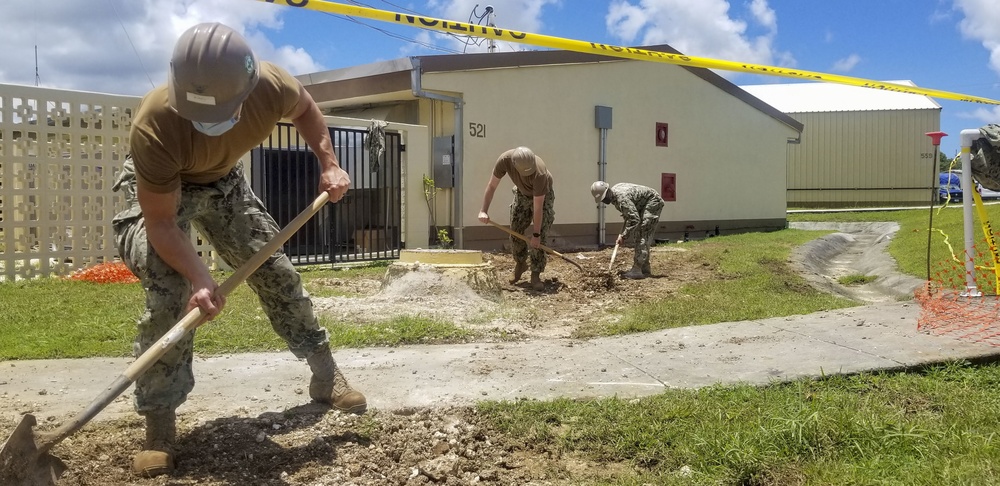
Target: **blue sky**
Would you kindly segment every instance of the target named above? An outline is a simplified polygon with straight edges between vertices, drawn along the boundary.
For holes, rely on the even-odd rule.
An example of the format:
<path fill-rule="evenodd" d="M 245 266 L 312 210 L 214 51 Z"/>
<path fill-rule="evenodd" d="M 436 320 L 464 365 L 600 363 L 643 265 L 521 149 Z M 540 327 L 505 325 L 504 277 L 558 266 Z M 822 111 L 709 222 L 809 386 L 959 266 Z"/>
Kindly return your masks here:
<path fill-rule="evenodd" d="M 339 2 L 477 24 L 487 5 L 494 7 L 496 26 L 513 30 L 618 45 L 646 45 L 666 43 L 693 56 L 786 67 L 877 80 L 911 80 L 919 86 L 1000 100 L 1000 11 L 993 0 L 848 0 L 828 1 L 778 0 L 495 0 L 491 2 L 472 0 L 368 0 Z M 300 74 L 410 56 L 486 51 L 486 42 L 473 43 L 416 28 L 244 0 L 5 0 L 0 29 L 0 82 L 121 94 L 141 94 L 165 80 L 167 62 L 176 36 L 188 27 L 202 21 L 221 21 L 244 32 L 260 56 Z M 956 154 L 961 130 L 1000 122 L 999 107 L 935 99 L 942 106 L 943 154 Z M 792 79 L 719 72 L 736 84 L 786 83 Z M 538 49 L 524 44 L 500 44 L 499 51 Z"/>

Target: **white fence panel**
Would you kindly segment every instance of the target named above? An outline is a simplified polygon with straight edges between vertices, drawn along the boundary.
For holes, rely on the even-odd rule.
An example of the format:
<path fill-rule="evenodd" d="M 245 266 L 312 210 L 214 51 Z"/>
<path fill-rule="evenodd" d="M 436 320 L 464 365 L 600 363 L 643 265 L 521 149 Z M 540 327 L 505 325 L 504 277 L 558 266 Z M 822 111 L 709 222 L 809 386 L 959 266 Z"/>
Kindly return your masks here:
<path fill-rule="evenodd" d="M 128 133 L 138 97 L 0 84 L 0 256 L 0 281 L 68 274 L 96 263 L 112 260 L 118 256 L 110 223 L 113 216 L 124 207 L 124 196 L 112 188 L 128 150 Z M 210 263 L 214 257 L 208 245 L 199 245 L 198 250 Z"/>

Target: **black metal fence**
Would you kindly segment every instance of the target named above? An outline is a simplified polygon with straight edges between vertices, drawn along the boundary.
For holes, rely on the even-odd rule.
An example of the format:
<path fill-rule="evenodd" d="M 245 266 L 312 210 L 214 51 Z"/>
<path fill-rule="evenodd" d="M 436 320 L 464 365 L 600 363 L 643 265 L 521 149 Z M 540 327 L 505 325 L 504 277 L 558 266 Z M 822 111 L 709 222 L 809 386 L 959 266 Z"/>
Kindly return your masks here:
<path fill-rule="evenodd" d="M 352 187 L 340 202 L 326 205 L 285 244 L 284 250 L 293 263 L 299 265 L 397 259 L 403 244 L 401 237 L 402 186 L 401 179 L 401 153 L 404 148 L 399 133 L 388 132 L 384 134 L 384 153 L 376 160 L 370 159 L 366 142 L 370 136 L 377 136 L 364 129 L 330 128 L 330 133 L 339 162 L 352 178 Z M 315 157 L 290 124 L 279 124 L 277 132 L 251 153 L 251 186 L 281 228 L 311 204 L 317 195 L 320 171 Z"/>

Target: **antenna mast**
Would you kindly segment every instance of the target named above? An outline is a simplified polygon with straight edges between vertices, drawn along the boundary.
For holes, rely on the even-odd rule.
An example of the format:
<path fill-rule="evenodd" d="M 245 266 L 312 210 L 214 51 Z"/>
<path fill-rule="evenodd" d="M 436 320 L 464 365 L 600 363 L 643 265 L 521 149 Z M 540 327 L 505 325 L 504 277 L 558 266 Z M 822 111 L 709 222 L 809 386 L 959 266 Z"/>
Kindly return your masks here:
<path fill-rule="evenodd" d="M 491 5 L 487 5 L 485 9 L 487 16 L 487 26 L 495 28 L 496 26 L 494 21 L 495 17 L 495 13 L 494 9 Z M 488 50 L 489 53 L 494 53 L 497 47 L 494 39 L 489 37 Z"/>

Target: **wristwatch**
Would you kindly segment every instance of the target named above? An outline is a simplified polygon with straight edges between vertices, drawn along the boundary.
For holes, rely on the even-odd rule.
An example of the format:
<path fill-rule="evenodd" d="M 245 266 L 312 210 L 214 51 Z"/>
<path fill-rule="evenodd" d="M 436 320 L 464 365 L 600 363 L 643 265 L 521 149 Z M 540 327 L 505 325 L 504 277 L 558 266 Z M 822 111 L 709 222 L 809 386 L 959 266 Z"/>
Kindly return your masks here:
<path fill-rule="evenodd" d="M 540 233 L 536 233 L 538 232 L 532 234 L 533 237 L 540 238 Z"/>

